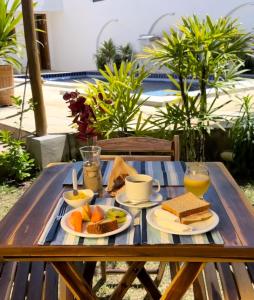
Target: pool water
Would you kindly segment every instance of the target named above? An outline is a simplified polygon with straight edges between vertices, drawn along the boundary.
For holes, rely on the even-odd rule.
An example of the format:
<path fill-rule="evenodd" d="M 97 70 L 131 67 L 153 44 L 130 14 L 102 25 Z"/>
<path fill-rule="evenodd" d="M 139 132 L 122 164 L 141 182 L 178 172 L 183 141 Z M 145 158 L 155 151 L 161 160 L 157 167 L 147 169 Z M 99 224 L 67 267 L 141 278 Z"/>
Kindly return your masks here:
<path fill-rule="evenodd" d="M 168 96 L 176 94 L 177 90 L 173 83 L 167 78 L 166 74 L 151 74 L 150 78 L 144 80 L 143 85 L 144 90 L 143 94 L 149 96 Z M 102 79 L 98 72 L 73 72 L 69 73 L 55 73 L 43 74 L 42 76 L 44 80 L 49 81 L 60 82 L 73 83 L 79 81 L 85 81 L 94 82 L 94 78 Z M 194 91 L 198 89 L 198 83 L 194 81 L 190 90 Z"/>

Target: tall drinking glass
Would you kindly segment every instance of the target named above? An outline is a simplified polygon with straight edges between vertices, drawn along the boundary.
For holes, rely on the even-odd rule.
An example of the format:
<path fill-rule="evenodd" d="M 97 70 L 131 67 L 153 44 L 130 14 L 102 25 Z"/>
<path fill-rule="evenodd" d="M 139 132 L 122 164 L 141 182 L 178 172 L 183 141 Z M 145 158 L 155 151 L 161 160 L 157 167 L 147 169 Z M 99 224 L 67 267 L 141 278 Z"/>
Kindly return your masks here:
<path fill-rule="evenodd" d="M 204 164 L 200 163 L 195 163 L 188 165 L 185 173 L 184 180 L 184 184 L 186 191 L 191 192 L 197 196 L 198 197 L 203 198 L 204 193 L 206 193 L 209 187 L 210 183 L 210 179 L 208 169 Z"/>
<path fill-rule="evenodd" d="M 101 192 L 102 188 L 102 178 L 100 166 L 100 158 L 101 148 L 97 146 L 85 146 L 80 148 L 80 152 L 83 160 L 83 171 L 84 183 L 85 187 L 94 191 L 95 192 Z"/>

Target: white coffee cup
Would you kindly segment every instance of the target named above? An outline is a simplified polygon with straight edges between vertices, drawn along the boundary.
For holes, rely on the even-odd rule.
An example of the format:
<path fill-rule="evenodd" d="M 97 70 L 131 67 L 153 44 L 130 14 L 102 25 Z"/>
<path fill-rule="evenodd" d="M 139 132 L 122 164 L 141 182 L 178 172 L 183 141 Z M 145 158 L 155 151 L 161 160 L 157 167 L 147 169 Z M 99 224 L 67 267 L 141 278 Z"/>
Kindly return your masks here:
<path fill-rule="evenodd" d="M 127 200 L 130 202 L 136 203 L 145 201 L 149 201 L 150 197 L 153 192 L 159 192 L 160 190 L 160 184 L 158 180 L 154 179 L 150 176 L 149 175 L 137 174 L 138 175 L 128 176 L 125 179 L 125 191 Z M 153 182 L 155 182 L 158 188 L 154 189 L 153 190 Z"/>

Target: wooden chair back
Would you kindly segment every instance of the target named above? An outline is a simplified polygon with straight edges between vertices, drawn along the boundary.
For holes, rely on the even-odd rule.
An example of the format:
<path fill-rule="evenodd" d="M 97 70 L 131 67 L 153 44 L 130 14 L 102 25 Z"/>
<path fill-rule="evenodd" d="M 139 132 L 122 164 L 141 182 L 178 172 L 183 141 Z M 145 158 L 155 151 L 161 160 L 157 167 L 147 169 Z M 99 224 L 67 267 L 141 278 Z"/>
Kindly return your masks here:
<path fill-rule="evenodd" d="M 149 160 L 153 161 L 166 160 L 180 160 L 180 153 L 179 136 L 175 135 L 172 141 L 167 140 L 154 138 L 150 137 L 130 137 L 114 138 L 106 140 L 98 140 L 96 145 L 102 147 L 102 153 L 101 158 L 104 160 L 111 160 L 115 158 L 115 155 L 120 155 L 126 160 L 137 160 L 142 161 Z M 121 154 L 125 153 L 125 155 Z"/>

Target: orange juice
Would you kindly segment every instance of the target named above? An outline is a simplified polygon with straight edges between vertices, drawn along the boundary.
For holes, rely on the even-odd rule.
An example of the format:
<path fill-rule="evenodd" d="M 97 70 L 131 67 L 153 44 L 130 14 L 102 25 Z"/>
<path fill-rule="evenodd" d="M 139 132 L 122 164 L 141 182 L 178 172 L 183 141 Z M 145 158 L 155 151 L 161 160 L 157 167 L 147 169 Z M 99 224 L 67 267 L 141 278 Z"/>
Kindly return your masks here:
<path fill-rule="evenodd" d="M 192 192 L 194 194 L 198 197 L 202 197 L 203 195 L 208 189 L 210 183 L 210 179 L 208 175 L 204 174 L 189 174 L 184 176 L 184 185 L 186 189 L 188 192 Z"/>

